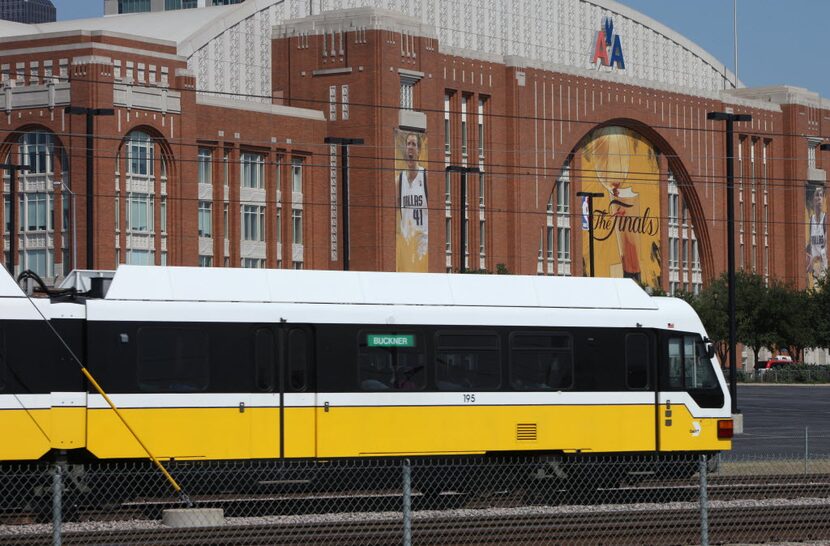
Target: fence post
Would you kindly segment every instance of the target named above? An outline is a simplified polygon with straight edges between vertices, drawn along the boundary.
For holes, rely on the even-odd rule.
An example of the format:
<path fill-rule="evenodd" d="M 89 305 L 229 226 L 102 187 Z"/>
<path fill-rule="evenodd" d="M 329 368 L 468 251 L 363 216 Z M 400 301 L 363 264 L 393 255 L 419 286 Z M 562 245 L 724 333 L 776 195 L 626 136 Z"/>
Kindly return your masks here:
<path fill-rule="evenodd" d="M 403 464 L 403 504 L 402 508 L 403 516 L 403 546 L 411 546 L 412 542 L 411 529 L 411 467 L 409 459 L 404 459 Z"/>
<path fill-rule="evenodd" d="M 699 476 L 700 484 L 699 489 L 701 528 L 701 546 L 709 546 L 708 504 L 707 477 L 707 459 L 705 454 L 700 456 L 699 465 Z"/>
<path fill-rule="evenodd" d="M 61 546 L 61 530 L 62 508 L 62 480 L 63 468 L 61 462 L 57 462 L 53 465 L 52 482 L 52 494 L 53 492 L 52 507 L 53 546 Z"/>
<path fill-rule="evenodd" d="M 805 437 L 804 466 L 804 474 L 807 475 L 808 473 L 809 448 L 809 439 L 808 426 L 805 426 Z"/>

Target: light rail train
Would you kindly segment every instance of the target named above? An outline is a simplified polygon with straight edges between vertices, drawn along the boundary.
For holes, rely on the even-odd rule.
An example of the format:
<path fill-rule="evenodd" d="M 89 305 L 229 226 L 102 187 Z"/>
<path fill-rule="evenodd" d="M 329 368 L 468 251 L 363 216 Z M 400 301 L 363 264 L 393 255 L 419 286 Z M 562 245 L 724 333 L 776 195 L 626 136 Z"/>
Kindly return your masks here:
<path fill-rule="evenodd" d="M 162 460 L 321 459 L 371 457 L 493 455 L 711 454 L 731 448 L 730 395 L 699 318 L 683 300 L 650 296 L 631 280 L 611 279 L 127 266 L 121 265 L 105 292 L 28 298 L 3 269 L 0 282 L 0 462 L 44 460 L 59 454 L 75 461 L 142 459 L 146 454 L 102 398 L 85 381 L 67 345 L 109 395 L 150 450 Z"/>

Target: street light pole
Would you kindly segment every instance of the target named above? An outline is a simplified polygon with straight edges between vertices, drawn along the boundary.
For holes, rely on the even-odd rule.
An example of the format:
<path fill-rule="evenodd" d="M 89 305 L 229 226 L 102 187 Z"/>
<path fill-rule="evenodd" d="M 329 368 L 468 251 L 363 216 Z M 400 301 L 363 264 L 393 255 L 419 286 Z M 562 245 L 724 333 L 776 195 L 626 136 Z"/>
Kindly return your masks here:
<path fill-rule="evenodd" d="M 328 144 L 339 144 L 341 152 L 341 187 L 343 218 L 343 270 L 348 271 L 350 267 L 350 258 L 349 203 L 349 181 L 348 158 L 348 145 L 362 145 L 365 140 L 358 138 L 325 137 L 324 142 Z"/>
<path fill-rule="evenodd" d="M 10 274 L 14 277 L 14 271 L 15 259 L 17 252 L 17 240 L 18 236 L 17 229 L 16 211 L 17 201 L 17 188 L 16 173 L 19 171 L 27 171 L 31 168 L 26 165 L 17 165 L 4 163 L 0 163 L 0 167 L 9 171 L 10 179 L 10 239 L 9 258 L 7 264 L 7 268 Z"/>
<path fill-rule="evenodd" d="M 589 253 L 590 275 L 593 279 L 595 275 L 594 260 L 594 240 L 593 201 L 594 198 L 600 198 L 604 196 L 604 194 L 595 192 L 577 192 L 577 196 L 587 198 L 589 211 L 588 215 L 589 237 Z"/>
<path fill-rule="evenodd" d="M 65 110 L 66 114 L 86 115 L 86 202 L 87 208 L 86 212 L 87 254 L 87 269 L 94 269 L 94 175 L 93 171 L 94 167 L 94 116 L 114 115 L 114 110 L 110 108 L 93 108 L 72 106 L 68 106 Z"/>
<path fill-rule="evenodd" d="M 52 183 L 56 187 L 60 187 L 64 191 L 69 193 L 72 207 L 71 219 L 72 227 L 72 270 L 77 269 L 77 234 L 76 195 L 62 180 L 56 180 Z"/>
<path fill-rule="evenodd" d="M 460 211 L 460 242 L 459 247 L 461 251 L 459 270 L 460 273 L 464 273 L 466 268 L 466 256 L 467 250 L 466 246 L 467 234 L 466 214 L 467 212 L 467 173 L 480 173 L 480 167 L 471 167 L 450 165 L 445 168 L 445 172 L 457 172 L 461 174 L 460 183 L 460 202 L 459 207 Z"/>
<path fill-rule="evenodd" d="M 732 406 L 731 411 L 733 415 L 738 413 L 737 400 L 736 316 L 735 271 L 734 211 L 734 122 L 748 122 L 753 118 L 748 114 L 736 114 L 724 112 L 708 112 L 707 120 L 726 121 L 726 153 L 727 203 L 727 233 L 728 271 L 728 297 L 730 392 Z"/>

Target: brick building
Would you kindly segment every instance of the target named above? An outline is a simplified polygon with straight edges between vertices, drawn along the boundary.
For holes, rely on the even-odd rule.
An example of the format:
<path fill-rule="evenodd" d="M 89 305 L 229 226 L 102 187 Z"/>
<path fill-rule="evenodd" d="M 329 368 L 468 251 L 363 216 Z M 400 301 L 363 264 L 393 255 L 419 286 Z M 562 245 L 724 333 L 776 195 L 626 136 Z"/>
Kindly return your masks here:
<path fill-rule="evenodd" d="M 830 106 L 817 94 L 793 87 L 745 89 L 723 65 L 696 45 L 648 17 L 610 0 L 526 1 L 522 5 L 506 0 L 455 2 L 352 0 L 249 0 L 237 5 L 159 13 L 144 13 L 32 26 L 7 23 L 0 26 L 4 161 L 32 167 L 18 176 L 18 270 L 31 268 L 53 283 L 78 264 L 105 270 L 122 263 L 248 267 L 343 269 L 344 215 L 349 212 L 350 269 L 453 271 L 463 268 L 526 274 L 583 275 L 588 271 L 587 202 L 576 192 L 593 191 L 596 274 L 629 277 L 666 290 L 696 290 L 726 268 L 724 123 L 706 120 L 709 111 L 752 114 L 752 122 L 736 124 L 735 155 L 736 250 L 738 267 L 807 286 L 827 268 L 824 181 L 830 153 L 819 149 L 830 133 Z M 115 114 L 94 116 L 92 248 L 88 246 L 86 116 L 69 113 L 68 107 L 113 109 Z M 349 147 L 349 208 L 343 208 L 340 149 L 326 137 L 364 140 Z M 7 262 L 10 238 L 9 176 L 6 172 L 3 246 Z M 466 212 L 462 211 L 462 181 L 467 185 Z"/>

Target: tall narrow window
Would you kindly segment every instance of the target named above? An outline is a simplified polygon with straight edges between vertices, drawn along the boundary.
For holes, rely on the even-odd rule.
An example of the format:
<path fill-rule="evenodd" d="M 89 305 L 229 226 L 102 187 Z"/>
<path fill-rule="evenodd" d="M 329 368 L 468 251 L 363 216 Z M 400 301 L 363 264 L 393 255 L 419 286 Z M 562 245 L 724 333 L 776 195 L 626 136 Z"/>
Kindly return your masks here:
<path fill-rule="evenodd" d="M 400 82 L 400 108 L 406 110 L 413 110 L 414 106 L 414 94 L 415 86 L 419 78 L 410 77 L 412 76 L 401 75 Z"/>
<path fill-rule="evenodd" d="M 207 148 L 200 148 L 198 154 L 198 182 L 201 184 L 212 184 L 212 170 L 211 166 L 212 156 L 211 149 Z"/>
<path fill-rule="evenodd" d="M 478 103 L 478 132 L 477 137 L 478 153 L 480 160 L 483 160 L 485 153 L 485 135 L 484 118 L 485 98 L 479 98 Z"/>
<path fill-rule="evenodd" d="M 468 143 L 467 120 L 468 100 L 468 96 L 462 96 L 461 105 L 461 131 L 460 135 L 461 139 L 461 149 L 462 159 L 466 160 L 468 152 Z"/>
<path fill-rule="evenodd" d="M 167 197 L 163 194 L 160 198 L 160 230 L 162 234 L 167 233 Z"/>
<path fill-rule="evenodd" d="M 555 257 L 554 253 L 555 247 L 555 205 L 554 201 L 555 195 L 555 191 L 550 194 L 546 209 L 546 231 L 545 235 L 546 243 L 546 274 L 554 274 Z"/>
<path fill-rule="evenodd" d="M 303 224 L 303 211 L 302 207 L 303 199 L 303 158 L 295 156 L 292 160 L 292 190 L 293 194 L 292 199 L 291 219 L 292 237 L 292 263 L 295 268 L 302 268 L 302 248 L 300 245 L 304 245 Z"/>
<path fill-rule="evenodd" d="M 199 201 L 198 216 L 198 232 L 200 237 L 212 237 L 212 204 L 207 201 Z"/>
<path fill-rule="evenodd" d="M 292 159 L 292 189 L 293 193 L 303 193 L 303 158 L 296 157 Z"/>
<path fill-rule="evenodd" d="M 744 208 L 744 169 L 743 161 L 744 153 L 743 151 L 746 138 L 739 139 L 737 150 L 737 165 L 736 176 L 738 183 L 738 203 L 737 207 L 738 237 L 739 248 L 737 253 L 738 257 L 738 266 L 741 270 L 745 267 L 744 254 L 745 245 L 744 234 L 745 228 L 744 223 L 745 219 Z"/>
<path fill-rule="evenodd" d="M 451 152 L 451 114 L 450 110 L 451 104 L 451 98 L 449 94 L 445 94 L 444 99 L 444 141 L 445 153 L 448 157 Z"/>
<path fill-rule="evenodd" d="M 557 242 L 557 275 L 571 275 L 571 229 L 570 206 L 570 167 L 566 164 L 563 168 L 556 185 L 556 220 Z"/>
<path fill-rule="evenodd" d="M 303 245 L 303 234 L 302 209 L 298 209 L 294 208 L 296 209 L 292 209 L 292 234 L 293 238 L 292 240 L 293 244 L 298 245 Z"/>

